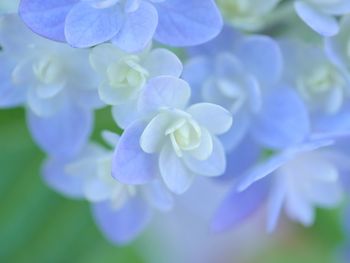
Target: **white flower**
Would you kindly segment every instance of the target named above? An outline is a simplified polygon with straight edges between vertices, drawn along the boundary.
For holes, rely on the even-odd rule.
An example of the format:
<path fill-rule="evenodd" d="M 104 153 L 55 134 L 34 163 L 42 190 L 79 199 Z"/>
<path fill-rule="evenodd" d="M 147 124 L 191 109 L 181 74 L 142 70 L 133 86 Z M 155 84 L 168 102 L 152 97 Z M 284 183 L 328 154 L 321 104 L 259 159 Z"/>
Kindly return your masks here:
<path fill-rule="evenodd" d="M 88 60 L 88 51 L 75 49 L 63 44 L 50 41 L 37 36 L 24 26 L 17 15 L 7 15 L 2 18 L 0 22 L 0 44 L 3 48 L 4 61 L 9 60 L 12 64 L 4 65 L 4 69 L 8 72 L 12 90 L 16 90 L 26 98 L 25 104 L 38 116 L 47 117 L 53 115 L 62 109 L 68 104 L 73 104 L 88 108 L 93 107 L 98 105 L 97 86 L 97 76 L 89 65 Z"/>
<path fill-rule="evenodd" d="M 335 114 L 339 112 L 344 105 L 349 94 L 348 90 L 349 80 L 343 70 L 333 64 L 327 57 L 323 49 L 313 45 L 306 45 L 302 43 L 290 41 L 282 41 L 281 44 L 285 60 L 289 66 L 284 73 L 285 80 L 291 83 L 296 89 L 305 103 L 312 112 L 320 112 L 330 114 Z"/>
<path fill-rule="evenodd" d="M 340 181 L 338 167 L 327 158 L 327 154 L 321 151 L 311 151 L 299 155 L 276 170 L 276 183 L 274 187 L 277 187 L 283 189 L 285 198 L 285 207 L 287 215 L 292 219 L 297 221 L 307 226 L 311 225 L 314 221 L 315 217 L 315 207 L 331 208 L 338 206 L 342 198 L 342 194 L 343 192 Z"/>
<path fill-rule="evenodd" d="M 91 65 L 102 77 L 102 81 L 99 88 L 99 94 L 101 99 L 106 103 L 113 106 L 113 115 L 118 125 L 124 128 L 136 118 L 136 106 L 139 95 L 148 80 L 154 77 L 162 75 L 180 76 L 182 69 L 181 61 L 171 52 L 165 49 L 157 49 L 151 50 L 148 48 L 141 53 L 133 54 L 126 53 L 120 50 L 112 44 L 103 44 L 96 47 L 91 51 L 90 58 Z"/>
<path fill-rule="evenodd" d="M 311 106 L 316 107 L 323 107 L 327 113 L 336 113 L 342 106 L 344 102 L 346 95 L 346 88 L 347 84 L 346 80 L 342 74 L 330 63 L 320 64 L 314 66 L 316 67 L 312 69 L 297 80 L 297 88 L 301 95 Z"/>
<path fill-rule="evenodd" d="M 225 18 L 236 27 L 248 30 L 256 30 L 260 28 L 264 25 L 264 18 L 276 7 L 280 0 L 254 1 L 256 0 L 218 0 L 218 4 Z"/>
<path fill-rule="evenodd" d="M 85 148 L 76 159 L 66 164 L 64 168 L 64 171 L 66 175 L 80 181 L 80 185 L 84 197 L 89 201 L 93 203 L 108 202 L 113 210 L 119 210 L 131 199 L 140 197 L 145 200 L 158 209 L 162 210 L 166 210 L 170 209 L 172 201 L 169 194 L 157 180 L 147 185 L 143 186 L 130 185 L 119 182 L 112 177 L 112 167 L 113 151 L 106 149 L 99 145 L 91 143 L 85 147 Z M 117 135 L 109 132 L 104 132 L 103 135 L 105 140 L 110 147 L 114 147 L 118 144 L 119 138 Z"/>
<path fill-rule="evenodd" d="M 144 114 L 141 119 L 126 128 L 114 156 L 113 176 L 118 180 L 125 183 L 136 184 L 146 183 L 160 174 L 168 188 L 175 193 L 180 194 L 186 191 L 190 186 L 193 180 L 197 175 L 206 176 L 218 176 L 224 173 L 226 166 L 225 152 L 221 143 L 216 136 L 227 132 L 232 124 L 232 114 L 220 106 L 209 103 L 200 103 L 187 107 L 190 94 L 190 86 L 184 81 L 175 77 L 161 76 L 150 80 L 143 90 L 139 101 L 138 110 Z"/>

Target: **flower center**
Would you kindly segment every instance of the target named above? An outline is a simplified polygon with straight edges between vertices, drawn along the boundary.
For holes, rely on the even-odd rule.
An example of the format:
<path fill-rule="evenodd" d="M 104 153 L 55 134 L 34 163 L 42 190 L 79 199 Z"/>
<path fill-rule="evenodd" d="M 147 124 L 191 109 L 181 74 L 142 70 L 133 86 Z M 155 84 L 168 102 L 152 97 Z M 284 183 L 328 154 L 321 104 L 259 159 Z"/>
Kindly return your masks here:
<path fill-rule="evenodd" d="M 45 57 L 43 58 L 42 58 L 34 64 L 32 68 L 34 74 L 39 81 L 44 84 L 48 85 L 57 84 L 58 82 L 62 82 L 62 80 L 64 77 L 64 67 L 60 61 L 56 58 L 52 57 Z"/>
<path fill-rule="evenodd" d="M 184 117 L 176 120 L 171 126 L 171 127 L 166 130 L 166 135 L 169 135 L 173 148 L 176 154 L 180 157 L 182 157 L 182 152 L 192 150 L 196 148 L 200 145 L 201 139 L 201 129 L 197 122 L 192 119 L 193 118 L 188 117 Z"/>
<path fill-rule="evenodd" d="M 238 17 L 247 15 L 251 9 L 249 1 L 245 0 L 218 0 L 218 3 L 221 8 L 221 9 L 226 17 Z"/>
<path fill-rule="evenodd" d="M 149 75 L 148 71 L 142 67 L 139 63 L 139 58 L 136 56 L 129 56 L 115 63 L 114 63 L 108 67 L 107 72 L 109 83 L 112 87 L 117 88 L 125 88 L 133 90 L 139 90 L 145 84 L 147 79 Z"/>
<path fill-rule="evenodd" d="M 344 80 L 340 73 L 331 65 L 327 64 L 328 65 L 323 65 L 315 69 L 307 78 L 302 81 L 299 81 L 298 87 L 301 92 L 305 97 L 309 98 L 315 96 L 324 94 L 330 91 L 335 88 L 343 88 L 345 84 Z"/>
<path fill-rule="evenodd" d="M 232 81 L 224 80 L 218 80 L 216 84 L 218 89 L 221 93 L 227 100 L 227 107 L 225 107 L 231 111 L 229 112 L 235 113 L 241 108 L 245 101 L 245 95 L 240 87 L 240 85 Z"/>

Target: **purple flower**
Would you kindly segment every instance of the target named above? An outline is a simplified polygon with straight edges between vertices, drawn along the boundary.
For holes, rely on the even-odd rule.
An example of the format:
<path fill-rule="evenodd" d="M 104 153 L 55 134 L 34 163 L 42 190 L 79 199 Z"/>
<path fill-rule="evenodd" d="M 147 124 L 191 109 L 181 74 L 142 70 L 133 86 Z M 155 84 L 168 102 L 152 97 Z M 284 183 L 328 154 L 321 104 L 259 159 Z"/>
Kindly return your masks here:
<path fill-rule="evenodd" d="M 62 44 L 49 41 L 39 37 L 26 28 L 17 15 L 7 15 L 0 18 L 0 45 L 2 46 L 1 61 L 0 107 L 12 107 L 20 105 L 26 106 L 28 110 L 27 116 L 29 128 L 34 138 L 41 148 L 51 155 L 73 155 L 78 152 L 88 139 L 93 126 L 93 109 L 101 105 L 97 91 L 98 80 L 89 64 L 89 52 L 85 50 L 77 50 Z"/>
<path fill-rule="evenodd" d="M 43 168 L 43 173 L 45 181 L 55 190 L 69 197 L 87 199 L 92 205 L 92 211 L 97 224 L 108 239 L 117 244 L 124 244 L 129 242 L 136 238 L 145 228 L 151 220 L 153 208 L 163 211 L 169 210 L 172 206 L 172 198 L 159 181 L 153 181 L 146 185 L 138 186 L 123 184 L 115 180 L 112 176 L 112 163 L 113 151 L 108 150 L 97 144 L 90 143 L 84 147 L 82 151 L 75 156 L 70 158 L 51 158 L 46 161 Z M 119 137 L 113 133 L 105 132 L 104 137 L 110 147 L 115 147 L 118 143 Z"/>
<path fill-rule="evenodd" d="M 45 37 L 58 41 L 65 41 L 75 47 L 90 47 L 110 40 L 123 50 L 131 52 L 138 51 L 144 48 L 153 38 L 161 43 L 176 46 L 196 45 L 207 41 L 218 34 L 222 26 L 222 20 L 219 12 L 213 0 L 152 0 L 148 1 L 144 0 L 63 0 L 59 1 L 45 0 L 21 0 L 19 13 L 25 23 L 35 32 Z"/>
<path fill-rule="evenodd" d="M 244 37 L 226 28 L 217 39 L 203 46 L 191 49 L 190 53 L 195 55 L 185 66 L 183 77 L 191 84 L 196 102 L 202 100 L 218 104 L 229 110 L 235 118 L 235 123 L 230 130 L 221 138 L 227 150 L 231 150 L 243 140 L 245 136 L 249 136 L 260 144 L 270 148 L 279 149 L 302 141 L 309 133 L 309 122 L 307 109 L 297 93 L 288 86 L 280 82 L 284 64 L 281 51 L 278 43 L 269 37 L 260 35 Z"/>
<path fill-rule="evenodd" d="M 144 116 L 126 128 L 116 149 L 113 161 L 113 176 L 119 181 L 130 184 L 141 184 L 146 183 L 160 175 L 170 190 L 178 194 L 185 192 L 190 186 L 197 175 L 212 177 L 221 175 L 225 170 L 226 163 L 224 150 L 216 135 L 226 132 L 232 124 L 232 118 L 229 112 L 217 105 L 208 103 L 199 103 L 188 107 L 187 105 L 190 95 L 190 87 L 185 81 L 171 76 L 162 76 L 151 79 L 141 93 L 138 107 Z"/>
<path fill-rule="evenodd" d="M 339 205 L 343 195 L 342 174 L 344 171 L 344 156 L 338 153 L 337 149 L 333 147 L 334 141 L 326 139 L 316 139 L 287 149 L 246 170 L 246 171 L 236 182 L 231 191 L 221 205 L 215 215 L 212 227 L 217 231 L 221 231 L 230 227 L 236 226 L 246 219 L 258 209 L 263 203 L 267 202 L 267 227 L 269 231 L 274 230 L 281 212 L 284 209 L 289 218 L 302 224 L 308 226 L 314 222 L 315 214 L 315 207 L 331 208 Z"/>

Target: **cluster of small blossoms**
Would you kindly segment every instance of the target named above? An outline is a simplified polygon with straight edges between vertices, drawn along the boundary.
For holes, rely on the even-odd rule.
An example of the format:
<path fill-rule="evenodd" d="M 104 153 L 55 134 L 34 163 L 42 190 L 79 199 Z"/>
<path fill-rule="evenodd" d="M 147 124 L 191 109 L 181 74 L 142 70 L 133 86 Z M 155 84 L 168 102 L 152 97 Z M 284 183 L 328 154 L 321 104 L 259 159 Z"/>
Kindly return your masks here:
<path fill-rule="evenodd" d="M 316 208 L 336 208 L 346 201 L 349 189 L 350 127 L 350 33 L 350 0 L 299 0 L 293 1 L 273 0 L 265 1 L 235 0 L 154 0 L 20 0 L 18 6 L 0 5 L 0 108 L 25 107 L 28 126 L 34 140 L 47 155 L 42 171 L 44 180 L 54 189 L 69 197 L 86 199 L 91 202 L 93 214 L 97 224 L 108 239 L 117 244 L 127 243 L 137 237 L 149 223 L 155 211 L 170 211 L 178 197 L 196 185 L 196 179 L 202 177 L 216 184 L 224 184 L 231 189 L 213 215 L 211 228 L 217 232 L 236 227 L 265 205 L 267 231 L 275 230 L 282 210 L 291 219 L 309 227 L 314 222 Z M 110 108 L 116 130 L 102 132 L 104 145 L 92 141 L 95 111 L 102 108 Z M 281 21 L 272 19 L 283 11 L 287 15 L 285 28 L 304 27 L 312 37 L 311 41 L 286 29 L 282 34 L 274 31 L 274 25 L 281 26 Z M 169 46 L 181 51 L 176 55 Z"/>

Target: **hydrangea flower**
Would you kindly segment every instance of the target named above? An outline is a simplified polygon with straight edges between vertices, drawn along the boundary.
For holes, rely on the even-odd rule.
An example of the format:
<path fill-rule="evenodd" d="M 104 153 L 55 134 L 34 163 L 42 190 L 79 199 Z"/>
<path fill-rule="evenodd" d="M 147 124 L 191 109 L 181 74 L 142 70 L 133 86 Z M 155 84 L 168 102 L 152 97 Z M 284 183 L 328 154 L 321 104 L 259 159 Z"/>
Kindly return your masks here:
<path fill-rule="evenodd" d="M 172 197 L 166 190 L 159 181 L 153 181 L 146 185 L 139 186 L 122 184 L 114 179 L 111 174 L 113 151 L 105 148 L 97 144 L 90 143 L 77 155 L 72 158 L 51 158 L 47 160 L 43 168 L 44 180 L 54 189 L 68 196 L 76 198 L 83 198 L 92 203 L 92 211 L 95 219 L 104 234 L 113 242 L 119 244 L 123 244 L 129 242 L 138 236 L 144 229 L 150 221 L 152 214 L 152 207 L 162 211 L 168 211 L 172 206 Z M 118 144 L 119 136 L 109 132 L 104 132 L 104 137 L 109 146 L 113 148 Z"/>
<path fill-rule="evenodd" d="M 111 44 L 102 44 L 92 49 L 90 56 L 90 61 L 94 69 L 103 77 L 99 89 L 99 94 L 102 101 L 109 105 L 114 106 L 112 111 L 114 118 L 120 127 L 125 128 L 134 120 L 137 119 L 137 104 L 139 96 L 143 88 L 146 84 L 148 80 L 157 76 L 166 75 L 178 77 L 182 74 L 182 62 L 171 52 L 165 49 L 157 48 L 152 50 L 148 48 L 140 53 L 134 54 L 125 53 Z"/>
<path fill-rule="evenodd" d="M 264 24 L 264 18 L 271 13 L 281 0 L 256 1 L 252 0 L 218 0 L 218 5 L 223 14 L 224 18 L 235 27 L 246 30 L 257 30 L 261 28 Z"/>
<path fill-rule="evenodd" d="M 90 47 L 110 40 L 120 48 L 129 52 L 139 51 L 146 47 L 153 37 L 161 43 L 176 46 L 196 45 L 207 41 L 218 34 L 222 26 L 222 20 L 219 12 L 213 0 L 137 0 L 64 0 L 59 2 L 50 0 L 21 0 L 19 13 L 25 23 L 36 33 L 56 41 L 66 41 L 74 47 Z"/>
<path fill-rule="evenodd" d="M 257 35 L 244 37 L 234 34 L 230 37 L 230 32 L 223 31 L 223 35 L 214 41 L 201 47 L 192 49 L 191 52 L 196 54 L 185 66 L 183 77 L 188 80 L 194 90 L 196 101 L 202 100 L 218 104 L 228 109 L 235 118 L 235 123 L 227 134 L 221 137 L 227 150 L 232 150 L 245 136 L 250 135 L 256 142 L 271 148 L 282 148 L 302 141 L 309 132 L 309 123 L 307 109 L 297 94 L 289 87 L 280 82 L 283 69 L 283 63 L 282 54 L 277 42 L 268 37 Z"/>
<path fill-rule="evenodd" d="M 339 26 L 337 20 L 334 16 L 344 15 L 350 12 L 350 2 L 346 0 L 297 0 L 294 5 L 296 12 L 301 19 L 311 28 L 315 31 L 323 36 L 327 37 L 332 36 L 337 34 L 339 30 Z"/>
<path fill-rule="evenodd" d="M 285 70 L 284 75 L 284 81 L 287 81 L 293 87 L 295 87 L 312 113 L 317 112 L 322 115 L 327 114 L 337 114 L 346 104 L 349 98 L 349 80 L 342 70 L 335 66 L 328 58 L 324 52 L 324 50 L 314 45 L 309 45 L 293 41 L 282 41 L 281 44 L 285 61 L 288 66 Z M 308 59 L 304 60 L 307 55 Z"/>
<path fill-rule="evenodd" d="M 224 133 L 231 127 L 232 121 L 231 114 L 220 106 L 208 103 L 200 103 L 187 107 L 190 96 L 190 87 L 185 81 L 171 76 L 160 76 L 150 80 L 142 92 L 138 105 L 139 111 L 143 113 L 143 118 L 135 122 L 126 128 L 116 149 L 113 159 L 113 177 L 121 182 L 129 184 L 140 184 L 148 182 L 160 175 L 169 189 L 178 194 L 185 192 L 190 186 L 196 175 L 209 176 L 220 176 L 225 170 L 226 163 L 224 150 L 216 135 Z"/>
<path fill-rule="evenodd" d="M 87 50 L 77 50 L 62 44 L 52 42 L 38 37 L 27 29 L 16 15 L 7 15 L 0 18 L 0 45 L 4 48 L 0 55 L 1 61 L 0 106 L 5 108 L 20 105 L 26 105 L 28 109 L 28 123 L 33 136 L 39 145 L 47 152 L 54 155 L 65 154 L 72 154 L 80 149 L 88 138 L 92 128 L 93 116 L 92 110 L 101 104 L 98 98 L 97 89 L 98 80 L 89 64 L 88 58 L 89 54 Z"/>
<path fill-rule="evenodd" d="M 213 223 L 213 228 L 218 231 L 235 226 L 247 218 L 253 213 L 267 200 L 267 227 L 270 232 L 275 229 L 280 214 L 283 208 L 289 218 L 306 226 L 311 225 L 314 221 L 316 207 L 331 208 L 338 206 L 343 198 L 343 188 L 341 178 L 342 167 L 338 164 L 342 162 L 344 158 L 337 153 L 332 147 L 334 141 L 330 139 L 316 139 L 287 149 L 254 166 L 245 173 L 237 182 L 232 190 L 227 196 L 219 208 L 215 216 Z"/>

